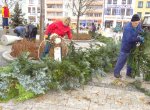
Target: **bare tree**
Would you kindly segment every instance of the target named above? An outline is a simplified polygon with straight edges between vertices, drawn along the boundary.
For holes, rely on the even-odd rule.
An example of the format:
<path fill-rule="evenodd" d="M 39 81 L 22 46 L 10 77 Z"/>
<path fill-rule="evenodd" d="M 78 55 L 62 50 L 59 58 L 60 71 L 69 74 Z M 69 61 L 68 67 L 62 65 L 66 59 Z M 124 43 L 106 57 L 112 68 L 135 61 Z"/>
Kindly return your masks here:
<path fill-rule="evenodd" d="M 77 30 L 77 36 L 79 32 L 79 24 L 80 16 L 84 15 L 85 14 L 90 11 L 93 11 L 92 5 L 94 4 L 96 0 L 72 0 L 72 7 L 70 4 L 69 7 L 71 8 L 74 15 L 77 16 L 77 28 L 76 32 Z"/>
<path fill-rule="evenodd" d="M 6 0 L 2 0 L 3 5 L 4 4 L 7 4 L 9 8 L 14 8 L 15 4 L 20 1 L 18 0 L 12 0 L 10 1 Z"/>

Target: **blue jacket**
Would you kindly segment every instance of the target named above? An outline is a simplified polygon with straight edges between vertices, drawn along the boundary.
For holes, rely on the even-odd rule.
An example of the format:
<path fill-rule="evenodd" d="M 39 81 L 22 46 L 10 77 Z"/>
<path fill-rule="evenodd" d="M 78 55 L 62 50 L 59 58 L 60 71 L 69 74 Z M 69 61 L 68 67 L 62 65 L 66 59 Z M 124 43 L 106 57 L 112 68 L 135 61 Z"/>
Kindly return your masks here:
<path fill-rule="evenodd" d="M 18 32 L 16 32 L 17 34 L 17 36 L 24 37 L 25 37 L 26 32 L 26 28 L 23 26 L 18 26 L 14 29 Z"/>
<path fill-rule="evenodd" d="M 137 37 L 139 33 L 140 34 L 142 31 L 141 24 L 140 24 L 135 28 L 133 28 L 131 22 L 129 22 L 129 24 L 128 22 L 124 28 L 122 42 L 121 48 L 121 52 L 130 53 L 131 49 L 135 47 L 137 42 L 141 41 L 140 40 L 140 39 L 141 38 Z"/>

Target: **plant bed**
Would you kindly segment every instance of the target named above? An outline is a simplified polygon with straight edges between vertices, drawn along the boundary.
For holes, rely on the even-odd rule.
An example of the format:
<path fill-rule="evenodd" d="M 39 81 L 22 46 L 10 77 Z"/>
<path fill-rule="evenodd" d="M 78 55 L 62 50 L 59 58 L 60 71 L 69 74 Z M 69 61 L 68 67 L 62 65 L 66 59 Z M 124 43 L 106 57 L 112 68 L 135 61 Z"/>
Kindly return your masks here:
<path fill-rule="evenodd" d="M 20 41 L 15 41 L 17 42 L 13 43 L 10 55 L 14 57 L 18 57 L 24 52 L 28 52 L 30 53 L 29 57 L 32 57 L 34 59 L 39 59 L 38 56 L 38 50 L 41 54 L 43 52 L 44 48 L 45 42 L 40 45 L 41 41 L 35 41 L 37 42 L 30 41 L 26 39 L 24 39 Z M 66 54 L 68 50 L 67 46 L 63 40 L 61 47 L 62 47 L 62 56 L 66 56 Z M 54 48 L 53 45 L 50 49 L 50 54 L 49 52 L 50 57 L 52 57 L 53 59 L 54 55 Z"/>
<path fill-rule="evenodd" d="M 78 36 L 75 32 L 73 35 L 73 38 L 71 39 L 76 40 L 91 40 L 91 36 L 89 34 L 83 33 L 79 33 Z"/>

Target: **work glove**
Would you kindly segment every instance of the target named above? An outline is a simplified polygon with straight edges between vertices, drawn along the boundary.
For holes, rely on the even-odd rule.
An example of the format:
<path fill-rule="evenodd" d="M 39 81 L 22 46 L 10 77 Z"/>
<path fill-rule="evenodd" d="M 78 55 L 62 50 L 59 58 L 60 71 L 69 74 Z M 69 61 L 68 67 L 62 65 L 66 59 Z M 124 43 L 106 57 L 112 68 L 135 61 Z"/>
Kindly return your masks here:
<path fill-rule="evenodd" d="M 48 37 L 48 35 L 44 35 L 44 38 L 47 39 Z"/>
<path fill-rule="evenodd" d="M 144 37 L 140 37 L 142 36 L 138 37 L 140 38 L 140 43 L 144 43 Z"/>
<path fill-rule="evenodd" d="M 44 35 L 44 39 L 48 40 L 49 38 L 50 40 L 50 34 L 51 36 L 50 32 L 48 35 Z"/>

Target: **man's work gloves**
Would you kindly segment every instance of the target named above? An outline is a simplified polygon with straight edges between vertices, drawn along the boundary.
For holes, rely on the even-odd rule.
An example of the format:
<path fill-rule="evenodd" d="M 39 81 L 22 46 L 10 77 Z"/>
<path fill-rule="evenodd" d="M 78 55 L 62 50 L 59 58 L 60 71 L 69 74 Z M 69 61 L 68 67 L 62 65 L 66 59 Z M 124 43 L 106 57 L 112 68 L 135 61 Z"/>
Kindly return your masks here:
<path fill-rule="evenodd" d="M 49 35 L 44 35 L 44 39 L 48 40 L 49 39 L 51 34 L 47 34 Z"/>
<path fill-rule="evenodd" d="M 138 38 L 139 36 L 140 42 L 140 43 L 144 43 L 144 37 L 143 37 L 139 35 Z"/>
<path fill-rule="evenodd" d="M 140 35 L 140 43 L 144 43 L 144 37 L 141 37 Z"/>
<path fill-rule="evenodd" d="M 48 37 L 48 35 L 44 35 L 44 38 L 47 39 Z"/>

